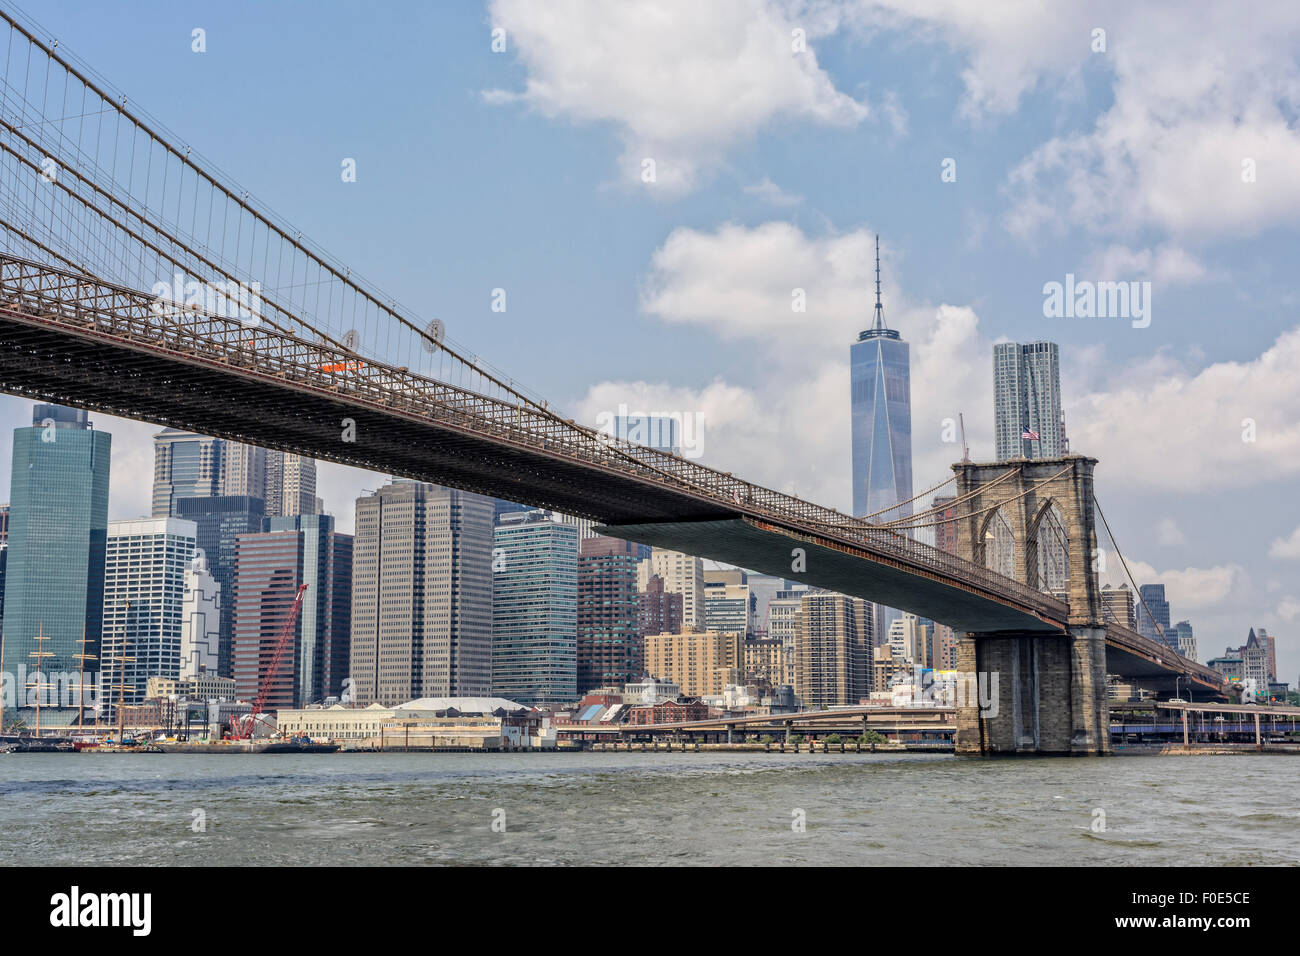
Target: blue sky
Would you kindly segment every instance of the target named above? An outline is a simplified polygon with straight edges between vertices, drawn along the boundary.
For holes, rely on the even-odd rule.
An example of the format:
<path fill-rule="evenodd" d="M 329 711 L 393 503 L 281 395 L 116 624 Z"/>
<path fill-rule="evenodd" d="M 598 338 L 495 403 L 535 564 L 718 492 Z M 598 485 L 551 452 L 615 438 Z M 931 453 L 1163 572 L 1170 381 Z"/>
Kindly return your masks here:
<path fill-rule="evenodd" d="M 1293 494 L 1300 467 L 1300 325 L 1294 281 L 1300 201 L 1300 14 L 1261 5 L 1244 14 L 1201 3 L 1068 5 L 720 0 L 715 3 L 339 3 L 132 3 L 129 17 L 110 4 L 53 1 L 28 10 L 68 48 L 216 165 L 353 268 L 585 422 L 616 406 L 701 413 L 708 424 L 704 461 L 841 508 L 849 506 L 848 345 L 871 316 L 870 237 L 882 235 L 886 317 L 912 343 L 916 490 L 938 482 L 961 452 L 940 439 L 942 419 L 963 411 L 976 458 L 992 456 L 991 343 L 1048 338 L 1062 345 L 1066 421 L 1074 450 L 1098 456 L 1098 495 L 1140 580 L 1166 581 L 1176 619 L 1192 619 L 1204 659 L 1261 625 L 1278 636 L 1283 680 L 1300 674 L 1300 511 Z M 1151 281 L 1152 324 L 1137 330 L 1125 319 L 1045 319 L 1042 286 L 1065 278 Z M 147 511 L 150 427 L 100 419 L 116 435 L 113 517 Z M 326 505 L 350 526 L 352 496 L 382 479 L 323 465 Z M 26 423 L 28 402 L 2 398 L 5 426 Z M 655 158 L 658 182 L 641 182 L 641 159 Z M 791 313 L 790 291 L 805 289 L 808 312 Z M 490 311 L 492 289 L 507 290 L 507 312 Z M 341 182 L 340 162 L 356 159 L 357 182 Z M 1257 441 L 1241 441 L 1242 419 L 1257 421 Z M 506 52 L 492 52 L 492 28 L 505 29 Z M 206 53 L 191 52 L 193 29 L 205 30 Z M 956 182 L 940 180 L 945 158 L 956 160 Z"/>

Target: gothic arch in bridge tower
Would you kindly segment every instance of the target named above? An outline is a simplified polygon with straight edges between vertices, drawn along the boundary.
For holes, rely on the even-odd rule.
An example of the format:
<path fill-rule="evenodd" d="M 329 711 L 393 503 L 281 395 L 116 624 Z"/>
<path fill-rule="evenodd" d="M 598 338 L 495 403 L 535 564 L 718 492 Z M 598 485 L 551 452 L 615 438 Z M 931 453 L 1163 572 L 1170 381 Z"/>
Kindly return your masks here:
<path fill-rule="evenodd" d="M 1069 553 L 1069 536 L 1064 518 L 1055 498 L 1048 497 L 1038 509 L 1029 528 L 1026 549 L 1026 572 L 1028 576 L 1027 584 L 1035 589 L 1051 593 L 1068 592 L 1070 568 Z"/>
<path fill-rule="evenodd" d="M 1007 577 L 1021 580 L 1022 576 L 1018 572 L 1018 557 L 1023 551 L 1023 547 L 1012 521 L 1004 508 L 998 507 L 985 515 L 977 536 L 978 562 L 987 568 Z"/>

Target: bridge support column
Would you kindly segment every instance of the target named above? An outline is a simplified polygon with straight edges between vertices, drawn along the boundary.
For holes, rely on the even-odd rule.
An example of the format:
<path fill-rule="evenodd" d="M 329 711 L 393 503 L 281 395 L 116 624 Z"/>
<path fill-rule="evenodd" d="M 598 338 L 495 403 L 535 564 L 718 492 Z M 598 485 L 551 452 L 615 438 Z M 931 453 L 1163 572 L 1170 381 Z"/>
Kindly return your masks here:
<path fill-rule="evenodd" d="M 1102 754 L 1110 751 L 1108 709 L 1105 679 L 1105 628 L 1073 627 L 1064 635 L 1006 633 L 965 635 L 957 647 L 957 668 L 962 677 L 957 713 L 955 750 L 960 754 Z"/>

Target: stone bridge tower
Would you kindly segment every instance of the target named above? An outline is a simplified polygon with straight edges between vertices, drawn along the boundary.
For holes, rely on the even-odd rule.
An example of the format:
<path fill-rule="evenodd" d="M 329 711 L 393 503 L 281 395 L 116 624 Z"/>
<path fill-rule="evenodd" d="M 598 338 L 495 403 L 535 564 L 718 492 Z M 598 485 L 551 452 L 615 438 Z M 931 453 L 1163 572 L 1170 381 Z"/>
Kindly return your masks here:
<path fill-rule="evenodd" d="M 1094 561 L 1097 551 L 1093 498 L 1093 470 L 1097 459 L 1072 454 L 1061 458 L 956 464 L 958 499 L 964 498 L 956 524 L 958 555 L 1000 572 L 1037 591 L 1053 594 L 1063 606 L 1051 618 L 1062 631 L 969 633 L 959 640 L 957 667 L 962 674 L 977 673 L 988 691 L 983 702 L 968 699 L 957 709 L 957 753 L 1012 753 L 1099 754 L 1109 752 L 1109 722 L 1105 676 L 1106 630 Z"/>

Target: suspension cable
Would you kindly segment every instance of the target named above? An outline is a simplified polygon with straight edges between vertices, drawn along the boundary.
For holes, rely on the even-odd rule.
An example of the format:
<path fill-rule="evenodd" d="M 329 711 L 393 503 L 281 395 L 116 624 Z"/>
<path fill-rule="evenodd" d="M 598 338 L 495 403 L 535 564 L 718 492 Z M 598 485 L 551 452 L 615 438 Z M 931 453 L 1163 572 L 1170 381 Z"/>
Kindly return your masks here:
<path fill-rule="evenodd" d="M 917 520 L 939 514 L 948 509 L 953 508 L 969 500 L 1002 483 L 1018 473 L 1020 466 L 1016 466 L 992 481 L 976 489 L 939 506 L 926 509 L 913 515 L 882 523 L 877 527 L 891 527 L 908 524 Z M 947 520 L 957 520 L 959 516 L 955 516 Z"/>
<path fill-rule="evenodd" d="M 974 512 L 946 519 L 942 521 L 923 524 L 909 525 L 899 523 L 887 525 L 892 531 L 900 528 L 915 529 L 944 525 L 957 521 L 975 517 L 991 512 L 1032 493 L 1044 484 L 1062 476 L 1072 469 L 1074 465 L 1070 465 L 1055 474 L 1039 480 L 1024 491 L 1014 496 Z M 983 488 L 992 487 L 991 483 Z"/>
<path fill-rule="evenodd" d="M 905 505 L 925 497 L 957 479 L 955 472 L 951 477 L 927 490 L 904 501 L 902 501 L 873 513 L 861 516 L 859 520 L 866 520 L 899 508 Z"/>
<path fill-rule="evenodd" d="M 1097 499 L 1094 492 L 1093 502 L 1106 530 L 1108 536 L 1119 557 L 1126 574 L 1137 596 L 1163 643 L 1168 645 L 1163 628 L 1151 612 L 1135 581 L 1119 546 L 1113 534 Z"/>

